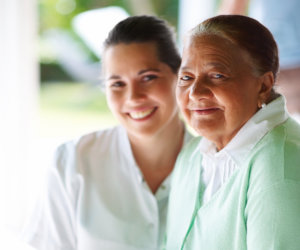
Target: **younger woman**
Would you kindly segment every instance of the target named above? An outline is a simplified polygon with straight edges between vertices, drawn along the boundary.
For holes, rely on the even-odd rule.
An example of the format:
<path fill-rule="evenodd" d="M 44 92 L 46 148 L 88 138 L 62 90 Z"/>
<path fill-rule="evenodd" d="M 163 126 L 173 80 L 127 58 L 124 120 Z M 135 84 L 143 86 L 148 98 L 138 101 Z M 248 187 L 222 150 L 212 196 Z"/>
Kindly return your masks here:
<path fill-rule="evenodd" d="M 36 214 L 36 226 L 31 227 L 31 236 L 29 242 L 40 249 L 54 250 L 97 250 L 104 249 L 127 250 L 158 249 L 164 236 L 166 215 L 170 182 L 170 175 L 181 147 L 191 137 L 186 131 L 179 117 L 175 97 L 175 88 L 180 60 L 176 47 L 172 31 L 164 21 L 152 16 L 135 16 L 126 19 L 115 26 L 105 42 L 105 49 L 102 60 L 107 98 L 110 109 L 122 125 L 86 135 L 78 139 L 64 144 L 58 148 L 55 162 L 49 173 L 44 205 L 40 213 Z"/>

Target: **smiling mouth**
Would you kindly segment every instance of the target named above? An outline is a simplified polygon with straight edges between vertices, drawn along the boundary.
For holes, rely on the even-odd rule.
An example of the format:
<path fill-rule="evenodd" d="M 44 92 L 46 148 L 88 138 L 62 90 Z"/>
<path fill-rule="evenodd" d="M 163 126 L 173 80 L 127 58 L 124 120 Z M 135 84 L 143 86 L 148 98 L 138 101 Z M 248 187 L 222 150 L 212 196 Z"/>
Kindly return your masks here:
<path fill-rule="evenodd" d="M 151 116 L 156 110 L 157 108 L 155 107 L 153 108 L 142 111 L 131 112 L 127 114 L 130 116 L 130 117 L 136 120 L 141 120 Z"/>
<path fill-rule="evenodd" d="M 202 109 L 197 109 L 191 110 L 197 114 L 202 115 L 208 115 L 214 113 L 220 109 L 217 108 L 206 108 Z"/>

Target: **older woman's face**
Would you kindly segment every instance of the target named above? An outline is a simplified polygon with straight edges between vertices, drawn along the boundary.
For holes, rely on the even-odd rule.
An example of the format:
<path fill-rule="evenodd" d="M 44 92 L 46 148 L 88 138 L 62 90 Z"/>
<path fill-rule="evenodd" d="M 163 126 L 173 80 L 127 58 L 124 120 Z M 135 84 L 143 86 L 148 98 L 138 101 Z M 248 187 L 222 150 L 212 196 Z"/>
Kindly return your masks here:
<path fill-rule="evenodd" d="M 179 105 L 186 119 L 192 128 L 201 135 L 214 142 L 219 150 L 223 148 L 235 135 L 239 130 L 253 115 L 257 111 L 259 94 L 261 87 L 260 78 L 254 75 L 251 65 L 251 61 L 247 53 L 229 41 L 221 37 L 213 35 L 207 35 L 196 38 L 190 38 L 186 41 L 183 53 L 182 64 L 180 70 L 176 93 Z"/>

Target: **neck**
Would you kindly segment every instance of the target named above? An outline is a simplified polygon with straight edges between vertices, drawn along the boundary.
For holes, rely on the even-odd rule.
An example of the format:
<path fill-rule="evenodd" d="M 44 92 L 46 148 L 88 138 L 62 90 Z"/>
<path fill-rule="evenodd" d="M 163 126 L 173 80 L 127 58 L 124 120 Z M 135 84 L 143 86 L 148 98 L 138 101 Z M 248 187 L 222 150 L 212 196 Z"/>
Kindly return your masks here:
<path fill-rule="evenodd" d="M 136 137 L 130 134 L 129 137 L 134 157 L 144 176 L 144 178 L 147 182 L 153 193 L 155 193 L 158 188 L 165 178 L 169 175 L 173 168 L 178 154 L 183 144 L 184 128 L 183 123 L 177 116 L 170 124 L 157 133 L 153 135 L 147 135 L 140 137 Z"/>

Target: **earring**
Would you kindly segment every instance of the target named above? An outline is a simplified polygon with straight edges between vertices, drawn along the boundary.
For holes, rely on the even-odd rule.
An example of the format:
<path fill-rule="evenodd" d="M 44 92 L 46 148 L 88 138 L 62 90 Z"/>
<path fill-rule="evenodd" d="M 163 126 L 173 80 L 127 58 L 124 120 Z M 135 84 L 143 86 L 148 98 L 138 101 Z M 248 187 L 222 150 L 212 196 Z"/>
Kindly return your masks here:
<path fill-rule="evenodd" d="M 261 108 L 265 108 L 266 106 L 265 102 L 264 104 L 263 102 L 261 105 Z"/>

